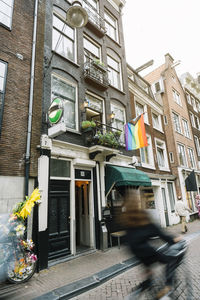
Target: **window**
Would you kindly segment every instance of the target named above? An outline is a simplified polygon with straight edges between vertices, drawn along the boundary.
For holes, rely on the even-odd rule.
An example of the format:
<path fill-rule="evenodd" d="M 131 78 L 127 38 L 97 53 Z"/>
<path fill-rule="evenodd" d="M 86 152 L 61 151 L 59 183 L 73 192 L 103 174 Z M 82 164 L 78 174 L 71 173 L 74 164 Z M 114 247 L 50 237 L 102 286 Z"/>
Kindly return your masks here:
<path fill-rule="evenodd" d="M 169 152 L 170 163 L 174 163 L 174 157 L 173 152 Z"/>
<path fill-rule="evenodd" d="M 190 138 L 190 133 L 188 123 L 188 121 L 184 119 L 182 119 L 184 131 L 184 135 L 188 138 Z"/>
<path fill-rule="evenodd" d="M 167 185 L 168 189 L 168 193 L 171 207 L 171 212 L 175 212 L 175 199 L 174 195 L 173 184 L 170 182 L 168 182 Z"/>
<path fill-rule="evenodd" d="M 191 99 L 189 94 L 187 93 L 186 92 L 186 96 L 188 104 L 191 104 Z"/>
<path fill-rule="evenodd" d="M 192 148 L 188 148 L 189 163 L 191 168 L 195 168 L 196 167 L 194 155 L 194 150 Z"/>
<path fill-rule="evenodd" d="M 83 7 L 87 12 L 89 19 L 89 21 L 93 22 L 96 26 L 100 27 L 101 25 L 101 18 L 99 14 L 99 1 L 97 0 L 87 0 L 87 2 L 83 1 L 82 4 Z"/>
<path fill-rule="evenodd" d="M 84 52 L 84 61 L 86 62 L 91 59 L 94 60 L 101 60 L 101 47 L 91 39 L 89 37 L 85 36 L 84 36 L 83 40 Z"/>
<path fill-rule="evenodd" d="M 70 177 L 70 161 L 63 160 L 57 159 L 51 159 L 50 162 L 50 176 L 55 177 L 66 177 L 64 178 Z"/>
<path fill-rule="evenodd" d="M 104 103 L 103 99 L 93 93 L 87 92 L 85 98 L 86 102 L 87 100 L 88 105 L 86 108 L 86 120 L 91 121 L 97 121 L 101 123 L 105 123 L 104 105 Z"/>
<path fill-rule="evenodd" d="M 169 169 L 167 154 L 165 142 L 161 140 L 155 139 L 156 150 L 157 154 L 157 160 L 160 171 L 161 170 Z"/>
<path fill-rule="evenodd" d="M 197 104 L 193 96 L 191 96 L 191 103 L 193 107 L 193 109 L 197 112 L 198 112 L 197 108 Z"/>
<path fill-rule="evenodd" d="M 154 167 L 153 152 L 152 147 L 152 143 L 151 138 L 148 134 L 147 136 L 148 146 L 146 147 L 140 148 L 140 152 L 141 162 L 143 167 Z"/>
<path fill-rule="evenodd" d="M 193 113 L 190 112 L 190 118 L 192 126 L 192 127 L 196 127 Z"/>
<path fill-rule="evenodd" d="M 125 108 L 121 105 L 113 102 L 111 104 L 111 110 L 115 115 L 114 119 L 112 123 L 112 127 L 116 128 L 122 131 L 122 133 L 120 137 L 120 140 L 124 145 L 125 141 L 124 130 L 124 126 L 126 122 L 125 112 Z"/>
<path fill-rule="evenodd" d="M 2 24 L 9 28 L 10 29 L 12 25 L 12 19 L 14 3 L 14 0 L 10 0 L 4 1 L 6 0 L 0 0 L 0 24 Z"/>
<path fill-rule="evenodd" d="M 74 130 L 78 130 L 77 125 L 78 127 L 78 123 L 77 102 L 77 87 L 63 78 L 53 73 L 52 78 L 52 100 L 58 97 L 64 101 L 64 113 L 63 120 L 67 128 Z"/>
<path fill-rule="evenodd" d="M 106 30 L 106 34 L 114 40 L 114 41 L 119 42 L 118 25 L 117 19 L 112 15 L 108 12 L 106 10 L 104 15 L 105 19 L 105 24 Z"/>
<path fill-rule="evenodd" d="M 53 50 L 66 58 L 75 62 L 76 60 L 76 46 L 75 33 L 75 29 L 72 28 L 65 23 L 66 15 L 66 13 L 60 9 L 56 8 L 54 8 L 53 20 L 53 24 L 52 45 L 52 50 Z"/>
<path fill-rule="evenodd" d="M 152 88 L 153 94 L 162 93 L 164 92 L 164 85 L 162 77 L 160 80 L 152 84 Z"/>
<path fill-rule="evenodd" d="M 187 166 L 186 154 L 185 153 L 185 147 L 183 145 L 179 144 L 177 145 L 178 147 L 178 152 L 179 158 L 179 162 L 181 166 Z"/>
<path fill-rule="evenodd" d="M 173 114 L 173 118 L 175 130 L 176 131 L 179 133 L 182 133 L 180 122 L 179 116 L 175 113 L 173 111 L 172 116 Z"/>
<path fill-rule="evenodd" d="M 3 116 L 4 102 L 5 92 L 6 84 L 7 68 L 7 63 L 6 63 L 2 61 L 0 61 L 0 132 L 1 134 L 1 129 Z"/>
<path fill-rule="evenodd" d="M 161 116 L 156 114 L 152 112 L 152 117 L 153 127 L 161 131 L 162 131 L 162 129 Z"/>
<path fill-rule="evenodd" d="M 194 136 L 195 145 L 196 147 L 197 155 L 200 156 L 200 147 L 199 140 L 197 136 Z"/>
<path fill-rule="evenodd" d="M 147 105 L 144 105 L 136 101 L 135 104 L 136 118 L 142 114 L 143 112 L 144 114 L 144 122 L 148 124 L 148 118 L 147 109 Z"/>
<path fill-rule="evenodd" d="M 180 95 L 177 91 L 173 90 L 173 96 L 174 100 L 177 104 L 181 105 L 181 102 Z"/>
<path fill-rule="evenodd" d="M 164 124 L 167 125 L 168 123 L 167 116 L 165 114 L 164 119 Z"/>
<path fill-rule="evenodd" d="M 200 130 L 199 118 L 196 116 L 194 116 L 195 123 L 195 127 L 199 130 Z"/>
<path fill-rule="evenodd" d="M 122 86 L 121 69 L 121 61 L 118 61 L 112 57 L 108 55 L 107 54 L 108 71 L 108 75 L 110 82 L 111 85 L 120 90 L 122 90 Z"/>

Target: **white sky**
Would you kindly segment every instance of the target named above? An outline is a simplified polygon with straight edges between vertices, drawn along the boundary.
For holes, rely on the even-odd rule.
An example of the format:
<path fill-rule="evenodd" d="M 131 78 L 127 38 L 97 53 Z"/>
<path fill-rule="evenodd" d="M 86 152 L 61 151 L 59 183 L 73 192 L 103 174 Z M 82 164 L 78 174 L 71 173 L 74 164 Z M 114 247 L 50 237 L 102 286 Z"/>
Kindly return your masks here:
<path fill-rule="evenodd" d="M 127 61 L 133 68 L 137 68 L 153 58 L 154 62 L 154 65 L 146 69 L 146 71 L 140 72 L 140 75 L 144 75 L 165 62 L 165 54 L 169 52 L 174 59 L 174 61 L 181 60 L 181 64 L 175 68 L 179 76 L 180 75 L 188 71 L 194 77 L 196 77 L 196 73 L 200 71 L 200 0 L 126 0 L 125 6 L 123 9 L 123 24 L 126 53 L 126 57 Z"/>

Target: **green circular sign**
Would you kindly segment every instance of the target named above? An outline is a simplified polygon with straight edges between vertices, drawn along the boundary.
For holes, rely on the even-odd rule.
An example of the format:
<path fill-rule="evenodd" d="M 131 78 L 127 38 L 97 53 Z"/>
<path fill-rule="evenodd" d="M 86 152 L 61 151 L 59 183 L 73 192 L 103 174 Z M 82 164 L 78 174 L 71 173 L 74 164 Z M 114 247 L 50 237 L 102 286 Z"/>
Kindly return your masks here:
<path fill-rule="evenodd" d="M 58 98 L 55 98 L 52 102 L 49 108 L 48 113 L 49 120 L 51 124 L 55 124 L 59 122 L 63 114 L 63 100 Z"/>

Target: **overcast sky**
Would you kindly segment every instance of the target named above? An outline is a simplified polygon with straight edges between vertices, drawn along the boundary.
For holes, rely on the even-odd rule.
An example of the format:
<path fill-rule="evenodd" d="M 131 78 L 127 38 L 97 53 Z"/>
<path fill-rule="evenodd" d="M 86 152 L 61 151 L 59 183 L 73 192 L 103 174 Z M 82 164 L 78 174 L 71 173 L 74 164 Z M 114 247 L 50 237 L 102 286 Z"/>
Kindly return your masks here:
<path fill-rule="evenodd" d="M 179 76 L 180 75 L 186 72 L 190 72 L 192 76 L 196 77 L 196 73 L 200 71 L 200 0 L 126 0 L 125 6 L 123 9 L 123 23 L 127 62 L 135 69 L 153 58 L 155 64 L 139 74 L 144 75 L 148 73 L 154 68 L 164 63 L 165 59 L 164 55 L 169 52 L 174 59 L 174 61 L 181 60 L 181 64 L 175 68 Z"/>

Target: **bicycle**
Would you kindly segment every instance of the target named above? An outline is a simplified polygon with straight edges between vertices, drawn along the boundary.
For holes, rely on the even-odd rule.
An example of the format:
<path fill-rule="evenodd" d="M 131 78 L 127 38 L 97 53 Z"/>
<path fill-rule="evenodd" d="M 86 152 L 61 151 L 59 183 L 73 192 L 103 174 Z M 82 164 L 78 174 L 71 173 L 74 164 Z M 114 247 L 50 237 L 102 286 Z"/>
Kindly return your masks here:
<path fill-rule="evenodd" d="M 165 244 L 156 250 L 164 254 L 177 259 L 177 262 L 175 266 L 175 270 L 173 270 L 174 274 L 173 279 L 173 283 L 171 289 L 165 295 L 160 298 L 157 298 L 158 293 L 164 288 L 165 284 L 165 279 L 163 275 L 163 267 L 159 266 L 159 270 L 160 274 L 157 273 L 156 277 L 153 278 L 152 281 L 147 283 L 146 281 L 141 282 L 140 284 L 133 288 L 132 292 L 124 299 L 129 300 L 138 300 L 136 299 L 145 300 L 156 300 L 154 299 L 166 300 L 170 299 L 177 300 L 179 299 L 190 300 L 194 299 L 190 277 L 186 259 L 187 244 L 185 240 L 184 240 L 170 246 L 167 244 Z"/>

